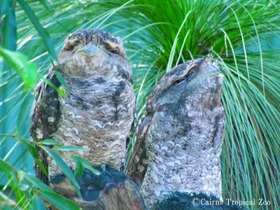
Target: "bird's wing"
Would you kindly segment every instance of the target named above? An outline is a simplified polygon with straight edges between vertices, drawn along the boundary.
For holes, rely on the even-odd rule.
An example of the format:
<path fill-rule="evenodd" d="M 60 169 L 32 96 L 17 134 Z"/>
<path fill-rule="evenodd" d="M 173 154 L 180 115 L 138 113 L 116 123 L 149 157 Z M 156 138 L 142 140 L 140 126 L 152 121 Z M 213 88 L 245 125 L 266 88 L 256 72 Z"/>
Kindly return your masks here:
<path fill-rule="evenodd" d="M 59 106 L 58 93 L 54 86 L 59 88 L 60 84 L 57 78 L 53 69 L 51 69 L 44 79 L 40 81 L 36 88 L 36 98 L 35 105 L 32 116 L 32 123 L 30 129 L 31 135 L 34 140 L 35 141 L 39 142 L 45 139 L 51 138 L 53 133 L 57 130 L 58 123 L 60 116 Z M 47 156 L 45 152 L 41 148 L 37 148 L 39 159 L 43 164 L 46 170 L 45 173 L 42 169 L 36 162 L 35 167 L 36 176 L 40 179 L 45 183 L 48 184 L 48 176 L 46 172 L 48 168 Z"/>
<path fill-rule="evenodd" d="M 135 182 L 140 186 L 141 186 L 143 180 L 148 166 L 148 155 L 146 152 L 146 143 L 145 141 L 146 135 L 149 129 L 151 120 L 153 118 L 149 115 L 146 115 L 140 124 L 138 128 L 137 138 L 132 155 L 128 164 L 127 172 L 131 179 Z"/>

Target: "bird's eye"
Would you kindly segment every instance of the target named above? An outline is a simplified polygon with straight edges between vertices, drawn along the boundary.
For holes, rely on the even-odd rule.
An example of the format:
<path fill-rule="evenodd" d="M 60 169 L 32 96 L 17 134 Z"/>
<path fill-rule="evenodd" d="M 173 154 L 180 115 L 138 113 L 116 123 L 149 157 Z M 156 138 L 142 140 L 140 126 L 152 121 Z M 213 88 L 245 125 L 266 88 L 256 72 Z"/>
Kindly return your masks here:
<path fill-rule="evenodd" d="M 195 75 L 195 69 L 190 70 L 185 76 L 184 74 L 184 76 L 177 79 L 172 82 L 173 86 L 174 85 L 181 83 L 182 81 L 186 81 L 189 82 Z"/>
<path fill-rule="evenodd" d="M 119 54 L 119 49 L 117 48 L 113 48 L 115 49 L 110 49 L 109 51 L 115 54 Z"/>
<path fill-rule="evenodd" d="M 115 46 L 114 43 L 107 42 L 103 42 L 103 45 L 106 50 L 114 54 L 120 54 L 120 51 L 119 47 Z"/>
<path fill-rule="evenodd" d="M 174 83 L 171 84 L 175 85 L 180 83 L 184 80 L 186 79 L 184 78 L 180 78 L 182 79 L 178 79 L 172 82 Z"/>

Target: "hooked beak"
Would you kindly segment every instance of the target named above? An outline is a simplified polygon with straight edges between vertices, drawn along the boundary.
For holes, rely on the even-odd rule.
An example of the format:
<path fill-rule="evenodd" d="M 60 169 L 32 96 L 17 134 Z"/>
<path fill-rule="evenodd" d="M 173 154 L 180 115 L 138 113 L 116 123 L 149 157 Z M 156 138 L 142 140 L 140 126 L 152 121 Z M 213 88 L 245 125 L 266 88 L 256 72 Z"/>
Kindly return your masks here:
<path fill-rule="evenodd" d="M 93 56 L 96 52 L 98 49 L 98 48 L 94 43 L 90 42 L 89 43 L 76 51 L 75 53 L 77 53 L 88 56 Z"/>

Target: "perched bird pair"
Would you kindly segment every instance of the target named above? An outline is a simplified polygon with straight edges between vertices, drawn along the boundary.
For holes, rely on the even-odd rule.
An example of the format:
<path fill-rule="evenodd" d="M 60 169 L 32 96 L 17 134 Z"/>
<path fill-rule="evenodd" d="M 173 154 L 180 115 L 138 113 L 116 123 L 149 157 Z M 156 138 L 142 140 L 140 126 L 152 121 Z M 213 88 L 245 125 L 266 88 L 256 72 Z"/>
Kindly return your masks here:
<path fill-rule="evenodd" d="M 157 208 L 160 203 L 169 199 L 176 190 L 185 193 L 206 193 L 221 198 L 221 172 L 220 157 L 224 126 L 224 112 L 221 102 L 222 75 L 217 64 L 207 57 L 190 61 L 180 65 L 169 71 L 160 81 L 148 98 L 146 113 L 138 128 L 137 138 L 132 157 L 128 165 L 128 174 L 140 187 L 140 195 L 137 188 L 129 177 L 118 171 L 123 167 L 126 154 L 126 142 L 133 124 L 135 108 L 135 97 L 132 84 L 132 73 L 125 56 L 125 52 L 121 39 L 117 38 L 106 32 L 95 29 L 79 30 L 68 36 L 62 50 L 59 54 L 59 64 L 48 72 L 46 77 L 52 84 L 65 90 L 66 96 L 59 95 L 57 91 L 47 83 L 41 82 L 37 89 L 38 94 L 32 118 L 31 135 L 37 141 L 52 138 L 66 145 L 76 145 L 86 148 L 85 152 L 61 153 L 61 156 L 74 171 L 76 167 L 69 155 L 78 155 L 89 161 L 94 166 L 105 165 L 109 168 L 100 169 L 102 177 L 97 176 L 88 171 L 84 172 L 81 178 L 77 179 L 80 185 L 83 199 L 77 199 L 75 193 L 71 195 L 63 192 L 63 187 L 66 179 L 54 162 L 48 158 L 44 151 L 39 148 L 39 157 L 48 169 L 48 174 L 44 173 L 38 165 L 35 166 L 37 176 L 47 184 L 51 185 L 56 191 L 77 201 L 82 208 L 89 209 L 95 205 L 95 209 L 120 209 L 134 209 Z M 98 208 L 96 202 L 101 200 L 106 195 L 116 196 L 122 187 L 126 189 L 121 198 L 102 201 Z M 60 72 L 66 84 L 62 84 L 55 71 Z M 141 196 L 145 199 L 145 208 Z M 129 195 L 133 191 L 133 196 Z"/>

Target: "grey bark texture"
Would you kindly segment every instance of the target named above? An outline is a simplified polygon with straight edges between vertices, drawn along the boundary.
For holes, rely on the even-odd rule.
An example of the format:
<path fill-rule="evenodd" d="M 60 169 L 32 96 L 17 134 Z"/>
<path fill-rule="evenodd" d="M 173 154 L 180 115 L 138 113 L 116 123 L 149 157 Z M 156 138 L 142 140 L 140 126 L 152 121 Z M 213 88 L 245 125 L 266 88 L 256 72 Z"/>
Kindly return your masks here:
<path fill-rule="evenodd" d="M 138 135 L 133 154 L 130 162 L 128 166 L 128 174 L 141 188 L 141 192 L 146 204 L 149 208 L 153 208 L 154 204 L 168 197 L 175 191 L 193 193 L 191 192 L 211 194 L 221 198 L 221 169 L 220 156 L 224 133 L 224 111 L 221 101 L 221 90 L 223 77 L 217 64 L 213 62 L 208 57 L 191 61 L 180 65 L 171 70 L 162 78 L 149 97 L 147 103 L 146 115 L 139 126 Z"/>

